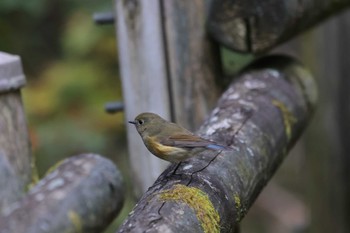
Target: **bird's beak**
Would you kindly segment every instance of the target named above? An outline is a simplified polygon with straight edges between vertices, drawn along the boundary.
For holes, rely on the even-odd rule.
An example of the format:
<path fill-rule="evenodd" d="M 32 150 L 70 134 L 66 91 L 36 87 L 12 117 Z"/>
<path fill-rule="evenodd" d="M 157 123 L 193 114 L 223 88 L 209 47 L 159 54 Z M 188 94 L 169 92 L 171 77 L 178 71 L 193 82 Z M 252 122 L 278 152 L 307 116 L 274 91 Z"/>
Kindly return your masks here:
<path fill-rule="evenodd" d="M 128 123 L 136 125 L 136 121 L 128 121 Z"/>

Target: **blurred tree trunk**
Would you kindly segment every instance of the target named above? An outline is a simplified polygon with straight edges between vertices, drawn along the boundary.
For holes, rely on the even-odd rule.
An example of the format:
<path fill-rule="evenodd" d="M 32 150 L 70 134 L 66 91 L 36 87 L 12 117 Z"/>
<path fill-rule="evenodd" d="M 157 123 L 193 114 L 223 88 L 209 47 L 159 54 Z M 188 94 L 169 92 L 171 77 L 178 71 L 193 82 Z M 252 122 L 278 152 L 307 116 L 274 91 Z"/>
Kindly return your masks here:
<path fill-rule="evenodd" d="M 339 151 L 339 157 L 336 161 L 335 172 L 337 180 L 339 179 L 338 186 L 336 182 L 332 183 L 334 186 L 333 188 L 339 192 L 332 198 L 336 201 L 336 211 L 335 220 L 337 218 L 341 227 L 339 232 L 345 232 L 350 230 L 350 91 L 350 72 L 349 74 L 350 60 L 349 56 L 350 52 L 349 40 L 350 42 L 350 31 L 348 30 L 350 27 L 350 14 L 347 14 L 342 17 L 339 17 L 338 28 L 335 45 L 338 46 L 336 50 L 338 61 L 337 65 L 339 82 L 336 94 L 336 114 L 335 119 L 340 141 L 339 142 L 340 146 Z"/>
<path fill-rule="evenodd" d="M 347 232 L 350 228 L 350 182 L 349 184 L 350 172 L 349 168 L 350 162 L 350 149 L 349 145 L 350 119 L 349 93 L 350 83 L 349 71 L 350 61 L 348 54 L 350 53 L 350 32 L 347 30 L 350 26 L 350 12 L 345 13 L 327 22 L 323 25 L 302 38 L 302 42 L 301 53 L 306 64 L 312 69 L 316 76 L 320 91 L 320 104 L 316 113 L 315 118 L 307 134 L 306 141 L 306 152 L 308 160 L 308 166 L 312 169 L 308 172 L 309 186 L 309 198 L 311 205 L 311 227 L 310 232 Z"/>

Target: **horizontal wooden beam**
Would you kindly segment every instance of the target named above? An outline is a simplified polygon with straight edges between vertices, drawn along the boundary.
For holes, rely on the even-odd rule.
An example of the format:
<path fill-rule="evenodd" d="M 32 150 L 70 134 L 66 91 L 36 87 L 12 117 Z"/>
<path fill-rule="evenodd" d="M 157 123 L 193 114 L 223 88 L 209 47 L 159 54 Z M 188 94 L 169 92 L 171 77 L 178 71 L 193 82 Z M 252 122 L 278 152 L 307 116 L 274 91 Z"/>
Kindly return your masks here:
<path fill-rule="evenodd" d="M 212 4 L 208 26 L 212 36 L 222 44 L 229 48 L 240 52 L 257 53 L 263 52 L 295 36 L 301 32 L 319 23 L 324 19 L 336 14 L 350 6 L 350 1 L 346 0 L 306 0 L 306 1 L 292 0 L 215 0 Z"/>
<path fill-rule="evenodd" d="M 0 226 L 1 232 L 32 233 L 41 233 L 48 232 L 52 233 L 73 232 L 101 232 L 116 216 L 121 209 L 124 197 L 124 188 L 122 178 L 120 173 L 111 161 L 95 154 L 84 154 L 66 159 L 62 162 L 50 173 L 43 178 L 37 185 L 33 187 L 25 197 L 5 209 L 3 214 L 0 218 Z"/>

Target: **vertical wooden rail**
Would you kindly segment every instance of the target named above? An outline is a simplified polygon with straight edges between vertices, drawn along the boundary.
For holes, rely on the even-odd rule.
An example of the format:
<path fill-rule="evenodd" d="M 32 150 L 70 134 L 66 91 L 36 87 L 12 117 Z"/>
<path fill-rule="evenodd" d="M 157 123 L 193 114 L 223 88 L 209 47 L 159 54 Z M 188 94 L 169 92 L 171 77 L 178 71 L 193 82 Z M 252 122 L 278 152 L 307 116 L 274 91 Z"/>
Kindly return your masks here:
<path fill-rule="evenodd" d="M 151 0 L 147 1 L 135 0 L 118 1 L 116 3 L 116 11 L 119 60 L 125 106 L 126 120 L 133 119 L 138 113 L 146 111 L 155 112 L 167 119 L 172 119 L 190 129 L 195 129 L 203 122 L 204 118 L 214 105 L 219 95 L 219 91 L 215 82 L 215 78 L 219 72 L 219 50 L 211 42 L 206 33 L 205 25 L 210 1 L 197 0 L 193 1 L 182 0 L 178 1 L 165 1 Z M 138 191 L 144 191 L 149 187 L 164 168 L 165 163 L 150 155 L 146 150 L 133 126 L 127 126 L 130 157 L 136 185 L 142 188 Z"/>
<path fill-rule="evenodd" d="M 171 104 L 168 89 L 166 60 L 164 50 L 161 10 L 160 4 L 158 0 L 143 1 L 137 0 L 116 0 L 116 21 L 118 44 L 119 61 L 123 90 L 125 109 L 125 120 L 131 120 L 138 114 L 145 111 L 156 112 L 165 118 L 170 119 L 171 114 L 170 109 Z M 156 158 L 149 153 L 144 146 L 134 127 L 127 123 L 127 134 L 129 151 L 134 181 L 134 187 L 137 188 L 136 193 L 140 195 L 151 185 L 165 167 L 168 164 Z"/>
<path fill-rule="evenodd" d="M 30 183 L 31 173 L 31 155 L 25 116 L 21 99 L 20 89 L 25 83 L 25 77 L 23 73 L 20 58 L 16 56 L 0 52 L 0 188 L 0 208 L 2 212 L 6 206 L 7 206 L 20 198 L 23 194 L 27 185 Z"/>
<path fill-rule="evenodd" d="M 178 0 L 176 1 L 161 1 L 164 6 L 163 12 L 164 16 L 164 25 L 166 49 L 168 58 L 169 73 L 175 120 L 187 128 L 195 131 L 202 124 L 204 119 L 212 109 L 220 95 L 220 91 L 216 82 L 221 76 L 219 47 L 210 40 L 206 30 L 206 23 L 211 1 L 195 0 L 190 1 L 184 0 Z"/>

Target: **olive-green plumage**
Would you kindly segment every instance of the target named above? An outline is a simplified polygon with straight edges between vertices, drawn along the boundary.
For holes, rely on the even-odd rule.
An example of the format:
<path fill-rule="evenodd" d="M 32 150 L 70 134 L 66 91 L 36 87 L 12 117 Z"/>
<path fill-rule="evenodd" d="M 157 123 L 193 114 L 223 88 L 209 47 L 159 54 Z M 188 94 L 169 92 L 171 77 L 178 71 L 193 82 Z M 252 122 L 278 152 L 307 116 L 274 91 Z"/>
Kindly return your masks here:
<path fill-rule="evenodd" d="M 174 123 L 167 121 L 156 114 L 145 112 L 147 113 L 142 113 L 137 116 L 134 121 L 129 121 L 129 123 L 134 124 L 145 145 L 151 153 L 160 158 L 172 162 L 179 162 L 196 155 L 205 150 L 226 150 L 231 148 L 216 143 L 214 142 L 195 135 L 186 129 Z"/>

